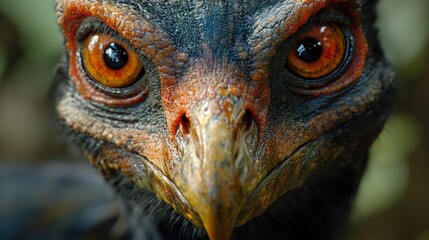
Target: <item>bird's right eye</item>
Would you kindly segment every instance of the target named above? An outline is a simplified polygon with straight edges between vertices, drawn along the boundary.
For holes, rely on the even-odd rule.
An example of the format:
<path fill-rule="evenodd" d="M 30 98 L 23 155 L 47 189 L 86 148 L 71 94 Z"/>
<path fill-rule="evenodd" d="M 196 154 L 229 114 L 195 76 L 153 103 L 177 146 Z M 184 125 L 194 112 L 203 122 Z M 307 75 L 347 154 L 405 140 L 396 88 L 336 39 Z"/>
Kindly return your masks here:
<path fill-rule="evenodd" d="M 144 66 L 137 54 L 128 44 L 115 38 L 108 34 L 90 34 L 85 39 L 83 43 L 83 49 L 82 54 L 83 66 L 86 72 L 93 81 L 105 87 L 112 88 L 124 88 L 132 85 L 140 79 L 144 72 Z"/>

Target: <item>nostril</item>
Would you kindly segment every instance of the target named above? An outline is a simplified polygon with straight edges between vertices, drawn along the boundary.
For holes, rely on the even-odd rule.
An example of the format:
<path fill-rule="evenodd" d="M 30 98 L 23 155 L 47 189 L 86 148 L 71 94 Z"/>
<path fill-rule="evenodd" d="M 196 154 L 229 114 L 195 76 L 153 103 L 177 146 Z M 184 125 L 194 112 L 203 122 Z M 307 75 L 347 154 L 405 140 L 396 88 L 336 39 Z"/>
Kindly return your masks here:
<path fill-rule="evenodd" d="M 180 122 L 181 130 L 183 135 L 189 134 L 190 130 L 190 121 L 186 116 L 185 114 L 181 116 Z"/>
<path fill-rule="evenodd" d="M 176 129 L 175 134 L 174 141 L 177 145 L 178 149 L 181 153 L 183 155 L 188 147 L 191 140 L 191 123 L 184 113 L 181 117 L 176 120 Z"/>
<path fill-rule="evenodd" d="M 254 123 L 254 119 L 252 113 L 248 110 L 246 110 L 245 114 L 243 116 L 242 120 L 242 124 L 245 129 L 245 131 L 247 131 L 251 130 L 251 127 L 252 129 Z"/>

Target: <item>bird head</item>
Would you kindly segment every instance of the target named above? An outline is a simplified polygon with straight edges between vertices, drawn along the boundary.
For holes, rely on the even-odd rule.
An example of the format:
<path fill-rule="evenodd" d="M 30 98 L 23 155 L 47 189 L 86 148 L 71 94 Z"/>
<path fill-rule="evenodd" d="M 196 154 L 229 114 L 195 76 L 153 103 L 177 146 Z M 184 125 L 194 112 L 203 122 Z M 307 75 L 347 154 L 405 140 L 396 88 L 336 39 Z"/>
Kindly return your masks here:
<path fill-rule="evenodd" d="M 386 114 L 381 101 L 389 90 L 393 79 L 385 64 L 375 36 L 373 1 L 356 0 L 260 1 L 129 1 L 57 0 L 57 16 L 65 38 L 66 58 L 58 69 L 56 79 L 56 111 L 61 122 L 71 130 L 73 140 L 80 145 L 91 162 L 108 178 L 112 172 L 120 172 L 141 188 L 149 190 L 197 227 L 204 228 L 211 239 L 228 239 L 235 228 L 260 215 L 282 195 L 299 186 L 318 168 L 334 164 L 340 167 L 354 166 L 353 155 L 360 149 L 365 152 L 382 127 Z"/>

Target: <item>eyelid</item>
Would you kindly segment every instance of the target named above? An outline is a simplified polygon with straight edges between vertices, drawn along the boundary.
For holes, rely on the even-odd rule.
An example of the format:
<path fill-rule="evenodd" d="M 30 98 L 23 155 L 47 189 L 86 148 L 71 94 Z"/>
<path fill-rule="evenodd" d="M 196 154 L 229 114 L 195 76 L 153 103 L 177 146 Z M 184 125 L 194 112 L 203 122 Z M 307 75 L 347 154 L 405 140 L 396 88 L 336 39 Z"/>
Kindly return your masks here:
<path fill-rule="evenodd" d="M 115 32 L 111 29 L 105 24 L 100 20 L 94 17 L 88 17 L 82 21 L 77 31 L 76 32 L 75 37 L 77 41 L 83 41 L 88 35 L 92 33 L 105 34 L 105 33 L 112 34 L 111 31 Z"/>
<path fill-rule="evenodd" d="M 351 24 L 350 20 L 347 16 L 347 14 L 340 10 L 333 8 L 328 8 L 322 10 L 318 13 L 310 18 L 308 22 L 302 26 L 301 25 L 300 29 L 289 38 L 289 42 L 292 38 L 292 40 L 301 34 L 305 33 L 315 26 L 320 25 L 324 25 L 337 24 L 345 28 L 349 27 Z"/>
<path fill-rule="evenodd" d="M 113 38 L 115 38 L 122 43 L 127 44 L 127 45 L 130 49 L 131 50 L 135 52 L 140 56 L 141 56 L 141 51 L 132 44 L 120 34 L 116 31 L 105 24 L 105 23 L 98 19 L 94 17 L 89 17 L 84 20 L 83 20 L 75 34 L 75 38 L 78 42 L 80 46 L 86 38 L 88 35 L 92 34 L 109 35 Z"/>

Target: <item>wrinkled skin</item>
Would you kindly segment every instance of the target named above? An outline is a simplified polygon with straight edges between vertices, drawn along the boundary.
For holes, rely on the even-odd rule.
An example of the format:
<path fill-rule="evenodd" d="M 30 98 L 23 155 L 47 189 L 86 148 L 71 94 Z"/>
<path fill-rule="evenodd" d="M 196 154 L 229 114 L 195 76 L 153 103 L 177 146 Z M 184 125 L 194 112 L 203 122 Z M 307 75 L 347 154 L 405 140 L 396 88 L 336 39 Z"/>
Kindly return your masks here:
<path fill-rule="evenodd" d="M 249 238 L 331 239 L 342 234 L 350 205 L 366 163 L 368 148 L 381 130 L 389 109 L 392 90 L 393 75 L 387 67 L 377 41 L 374 25 L 374 1 L 212 1 L 204 3 L 199 1 L 119 1 L 57 0 L 58 19 L 66 40 L 67 57 L 59 66 L 55 80 L 56 96 L 55 107 L 64 130 L 112 184 L 128 203 L 131 211 L 145 216 L 145 220 L 136 219 L 135 226 L 140 234 L 155 231 L 157 236 L 168 238 L 183 238 L 238 239 Z M 338 24 L 351 36 L 350 58 L 344 70 L 328 82 L 310 87 L 317 80 L 297 81 L 285 65 L 288 52 L 297 36 L 309 26 L 318 22 Z M 121 89 L 112 94 L 104 92 L 89 82 L 81 58 L 82 36 L 98 29 L 122 39 L 134 47 L 144 65 L 145 73 L 131 94 L 120 97 Z M 145 221 L 151 221 L 159 230 L 144 231 Z"/>

